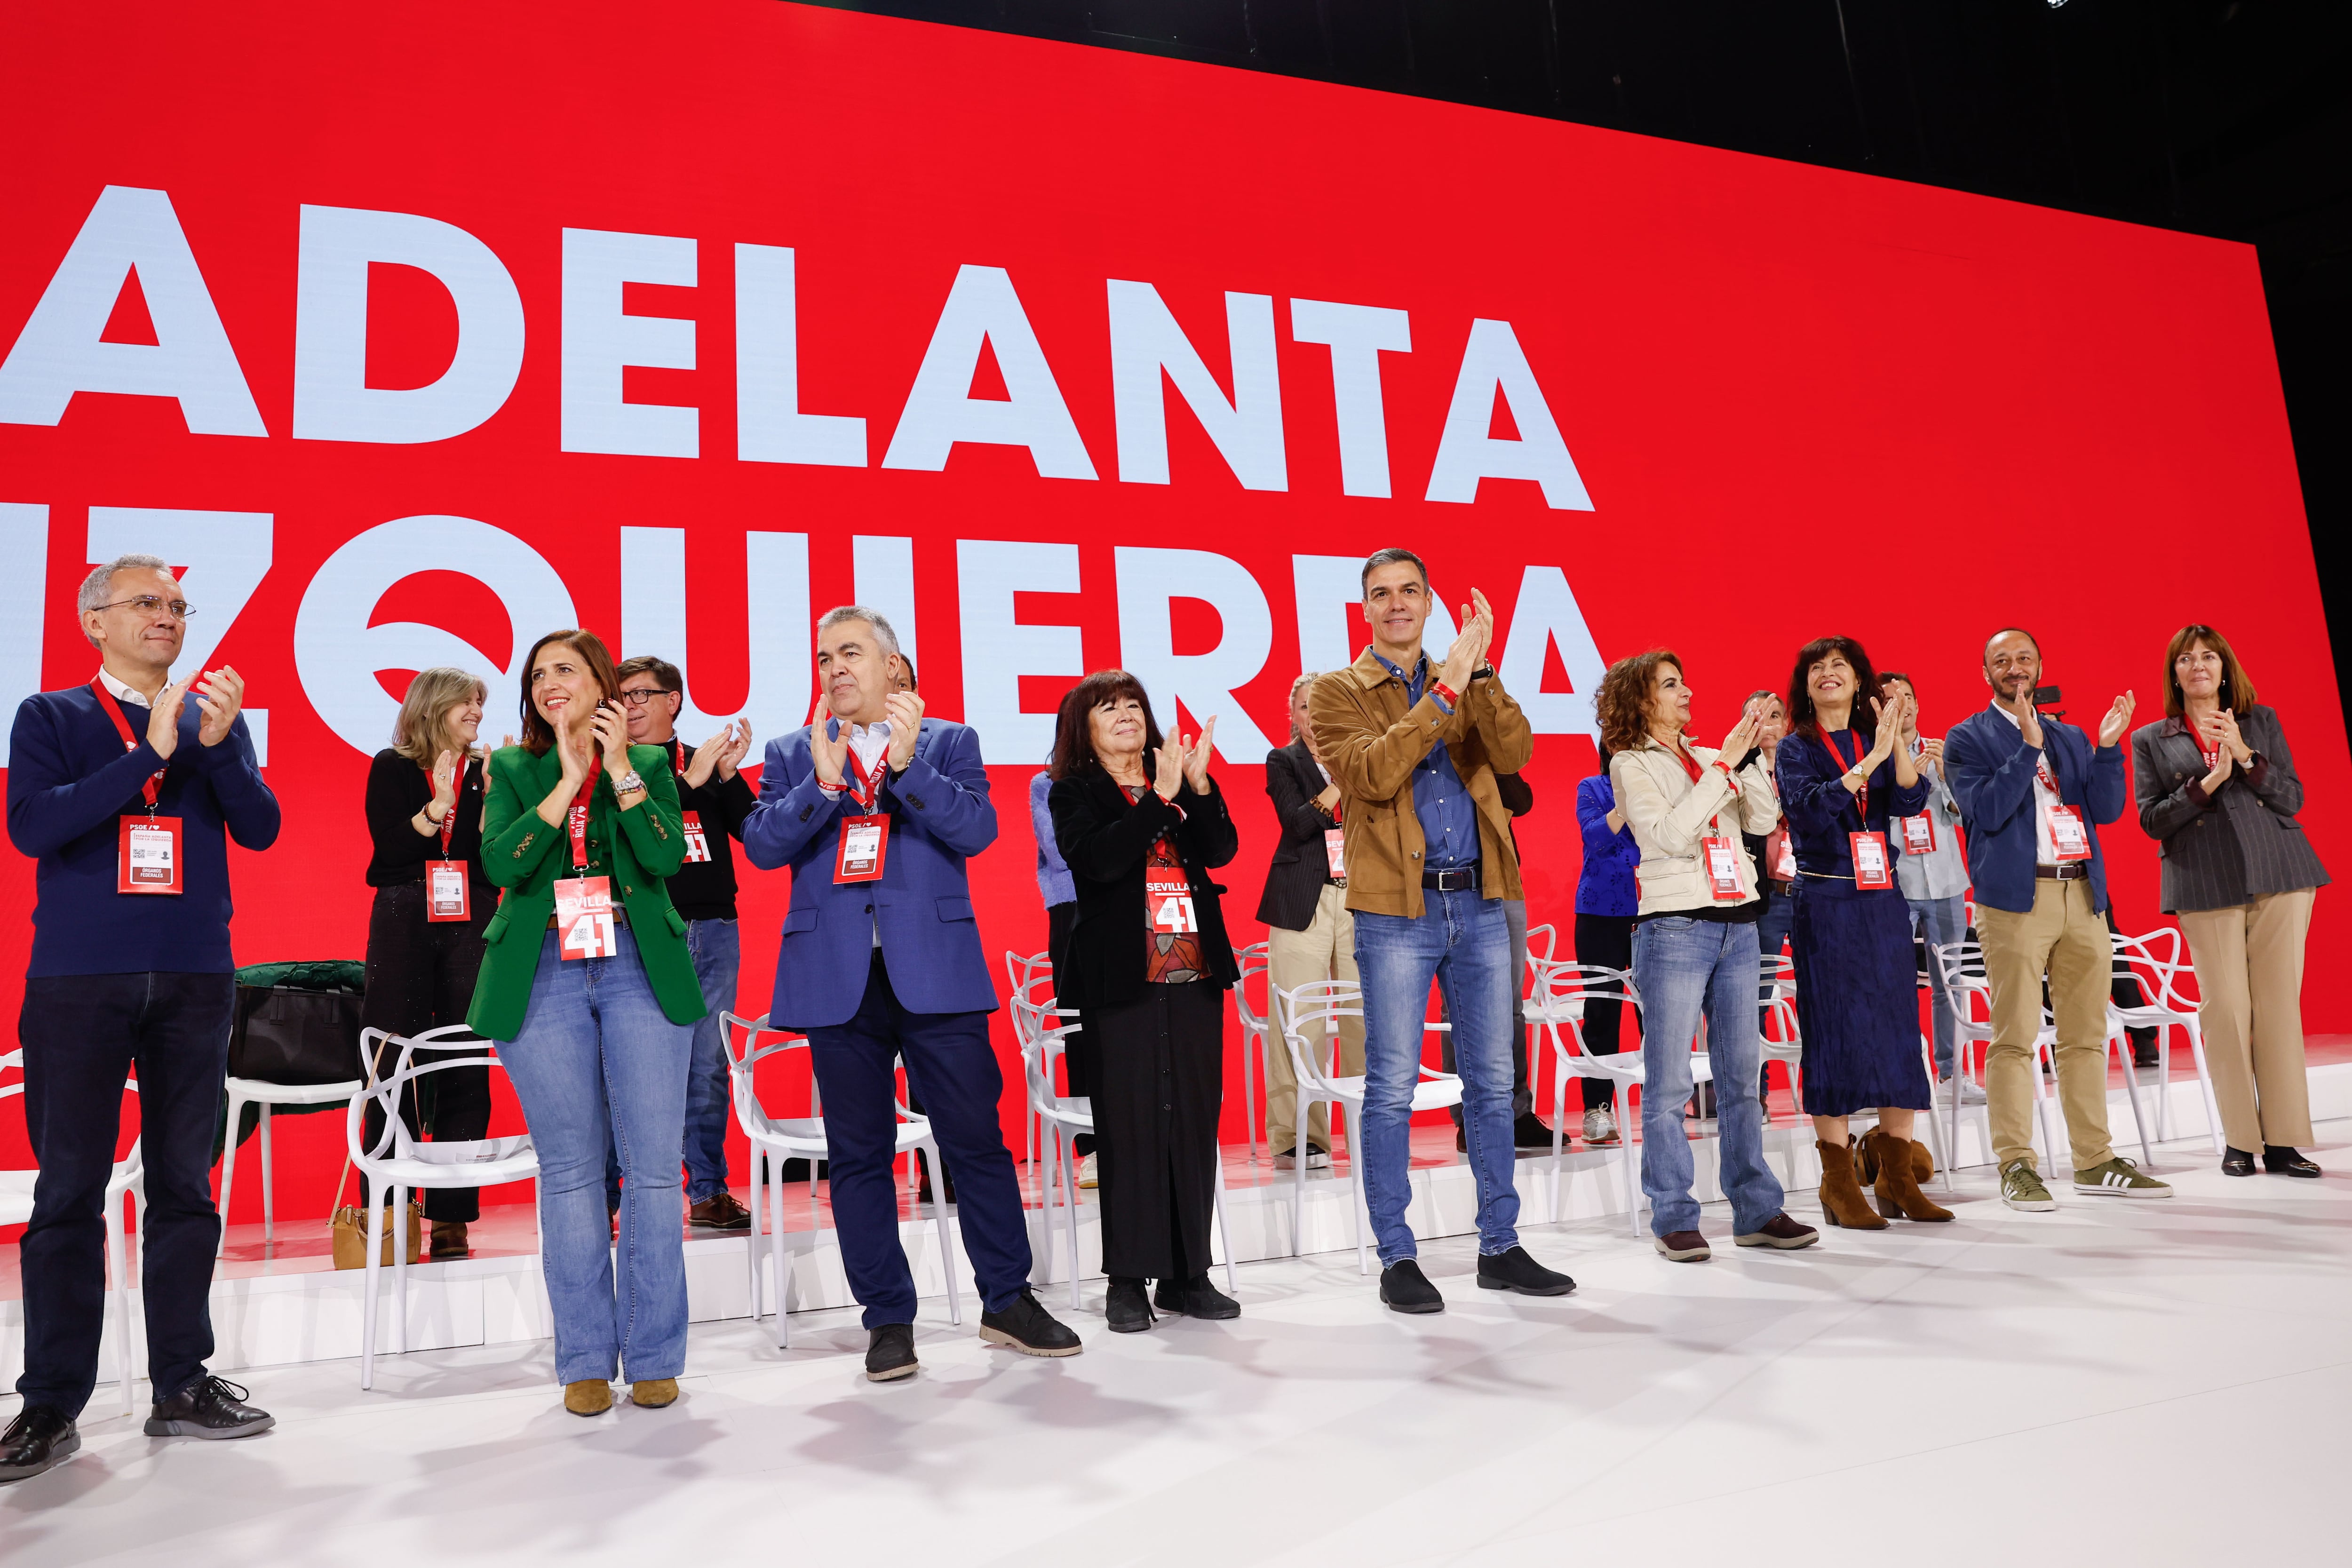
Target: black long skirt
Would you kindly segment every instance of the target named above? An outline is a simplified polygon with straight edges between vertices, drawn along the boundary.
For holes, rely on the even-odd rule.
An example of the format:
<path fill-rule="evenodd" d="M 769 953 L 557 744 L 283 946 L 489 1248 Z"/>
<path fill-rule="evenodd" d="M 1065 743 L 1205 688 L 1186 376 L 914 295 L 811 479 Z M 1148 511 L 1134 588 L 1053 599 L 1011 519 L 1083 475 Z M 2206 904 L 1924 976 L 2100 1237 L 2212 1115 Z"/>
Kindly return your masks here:
<path fill-rule="evenodd" d="M 1105 1274 L 1114 1278 L 1186 1280 L 1208 1271 L 1218 1152 L 1217 1126 L 1222 1102 L 1223 989 L 1197 982 L 1146 984 L 1144 997 L 1127 1005 L 1087 1009 L 1086 1026 L 1097 1037 L 1093 1097 Z"/>

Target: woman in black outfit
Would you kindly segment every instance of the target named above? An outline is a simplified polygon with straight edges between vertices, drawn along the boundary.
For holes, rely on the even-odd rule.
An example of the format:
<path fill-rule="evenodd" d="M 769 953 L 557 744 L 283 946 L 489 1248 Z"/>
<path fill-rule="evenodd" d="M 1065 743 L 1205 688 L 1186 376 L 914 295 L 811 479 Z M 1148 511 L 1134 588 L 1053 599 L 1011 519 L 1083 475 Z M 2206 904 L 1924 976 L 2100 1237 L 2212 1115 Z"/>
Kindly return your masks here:
<path fill-rule="evenodd" d="M 405 1037 L 465 1020 L 484 952 L 483 934 L 499 896 L 481 866 L 484 769 L 477 743 L 487 689 L 478 676 L 443 666 L 415 675 L 395 721 L 394 745 L 373 757 L 364 804 L 373 848 L 366 881 L 376 889 L 370 920 L 362 1026 Z M 409 1088 L 412 1098 L 422 1088 L 423 1115 L 415 1097 L 403 1100 L 402 1118 L 412 1137 L 422 1136 L 425 1123 L 435 1141 L 470 1141 L 486 1137 L 491 1110 L 488 1068 L 472 1066 L 436 1072 Z M 467 1226 L 479 1216 L 478 1189 L 434 1187 L 423 1195 L 434 1260 L 468 1257 Z M 381 1115 L 371 1104 L 364 1134 L 371 1145 L 381 1131 Z M 378 1058 L 379 1075 L 395 1069 L 397 1054 L 387 1048 Z M 415 1060 L 432 1060 L 436 1053 L 418 1051 Z M 482 1054 L 477 1046 L 454 1054 Z"/>
<path fill-rule="evenodd" d="M 1049 799 L 1056 841 L 1076 881 L 1077 914 L 1056 984 L 1059 1004 L 1084 1009 L 1085 1028 L 1096 1036 L 1093 1091 L 1108 1327 L 1128 1333 L 1151 1327 L 1154 1308 L 1203 1319 L 1237 1318 L 1240 1305 L 1211 1286 L 1208 1276 L 1222 1094 L 1223 994 L 1238 976 L 1211 871 L 1234 858 L 1239 840 L 1223 799 L 1208 773 L 1213 715 L 1195 744 L 1160 737 L 1140 683 L 1124 670 L 1090 674 L 1061 707 Z M 1159 1280 L 1155 1298 L 1146 1300 L 1145 1280 Z"/>

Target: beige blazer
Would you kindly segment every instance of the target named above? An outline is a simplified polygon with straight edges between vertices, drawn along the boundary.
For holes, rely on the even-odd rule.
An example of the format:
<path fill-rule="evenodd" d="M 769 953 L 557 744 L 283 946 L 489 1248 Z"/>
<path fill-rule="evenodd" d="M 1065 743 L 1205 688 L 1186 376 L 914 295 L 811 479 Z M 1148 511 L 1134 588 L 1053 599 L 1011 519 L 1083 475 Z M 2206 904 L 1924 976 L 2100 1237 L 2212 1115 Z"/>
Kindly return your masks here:
<path fill-rule="evenodd" d="M 1772 781 L 1759 756 L 1732 778 L 1712 764 L 1718 752 L 1695 744 L 1689 750 L 1704 770 L 1695 784 L 1679 758 L 1654 739 L 1645 737 L 1643 746 L 1615 754 L 1610 770 L 1616 800 L 1633 831 L 1642 857 L 1636 871 L 1640 916 L 1717 906 L 1702 859 L 1701 840 L 1717 832 L 1732 840 L 1744 904 L 1756 898 L 1756 870 L 1740 839 L 1741 834 L 1768 835 L 1782 814 Z"/>

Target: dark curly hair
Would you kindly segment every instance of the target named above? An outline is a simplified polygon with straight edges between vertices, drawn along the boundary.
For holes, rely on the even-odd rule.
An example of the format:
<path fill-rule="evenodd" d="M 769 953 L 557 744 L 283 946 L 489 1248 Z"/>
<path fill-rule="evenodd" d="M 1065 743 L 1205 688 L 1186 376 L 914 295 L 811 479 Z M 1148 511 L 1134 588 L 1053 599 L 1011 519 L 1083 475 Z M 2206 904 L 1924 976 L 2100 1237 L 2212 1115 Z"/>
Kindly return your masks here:
<path fill-rule="evenodd" d="M 1607 669 L 1593 700 L 1600 731 L 1599 748 L 1605 756 L 1643 745 L 1649 728 L 1648 706 L 1656 668 L 1662 664 L 1674 666 L 1679 672 L 1685 668 L 1678 655 L 1670 649 L 1657 648 L 1617 661 Z"/>
<path fill-rule="evenodd" d="M 1798 651 L 1785 704 L 1790 734 L 1810 730 L 1819 738 L 1822 732 L 1807 686 L 1811 668 L 1832 653 L 1842 654 L 1855 671 L 1855 692 L 1848 725 L 1871 743 L 1875 744 L 1875 717 L 1869 700 L 1882 697 L 1882 683 L 1866 652 L 1857 640 L 1841 635 L 1812 639 Z"/>

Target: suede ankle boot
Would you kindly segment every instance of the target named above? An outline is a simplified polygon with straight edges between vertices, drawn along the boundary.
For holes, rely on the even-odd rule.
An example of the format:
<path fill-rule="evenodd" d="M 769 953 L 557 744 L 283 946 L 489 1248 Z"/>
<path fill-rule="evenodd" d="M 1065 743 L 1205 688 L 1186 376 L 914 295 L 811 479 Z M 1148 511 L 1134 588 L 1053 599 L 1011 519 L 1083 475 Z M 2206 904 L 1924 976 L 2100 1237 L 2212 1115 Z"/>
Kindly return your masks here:
<path fill-rule="evenodd" d="M 1829 1225 L 1843 1228 L 1873 1230 L 1887 1228 L 1887 1221 L 1873 1210 L 1855 1174 L 1853 1148 L 1816 1139 L 1816 1146 L 1822 1168 L 1820 1193 L 1824 1220 Z"/>
<path fill-rule="evenodd" d="M 1934 1203 L 1922 1193 L 1916 1175 L 1917 1143 L 1896 1137 L 1875 1127 L 1862 1140 L 1864 1179 L 1872 1182 L 1881 1215 L 1890 1218 L 1899 1216 L 1917 1222 L 1948 1222 L 1955 1215 Z"/>
<path fill-rule="evenodd" d="M 1910 1140 L 1910 1164 L 1914 1182 L 1923 1184 L 1936 1177 L 1937 1168 L 1933 1154 L 1925 1143 L 1917 1140 Z"/>

